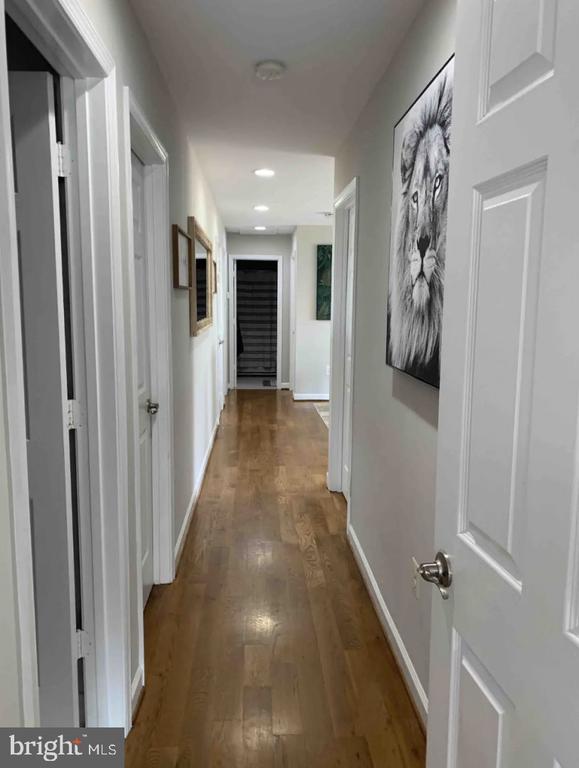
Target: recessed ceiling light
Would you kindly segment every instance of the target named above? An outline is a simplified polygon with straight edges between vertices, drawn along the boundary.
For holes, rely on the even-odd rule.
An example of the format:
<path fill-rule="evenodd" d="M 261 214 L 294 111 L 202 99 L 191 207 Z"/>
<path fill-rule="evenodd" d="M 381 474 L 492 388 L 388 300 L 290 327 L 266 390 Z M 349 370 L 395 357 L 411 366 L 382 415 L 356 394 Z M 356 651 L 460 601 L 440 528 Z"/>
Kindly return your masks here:
<path fill-rule="evenodd" d="M 254 229 L 256 231 L 266 231 L 267 228 L 264 226 L 255 226 Z"/>
<path fill-rule="evenodd" d="M 275 171 L 271 169 L 266 168 L 262 168 L 254 171 L 255 175 L 261 178 L 270 178 L 274 176 L 275 176 Z"/>
<path fill-rule="evenodd" d="M 260 204 L 254 206 L 254 210 L 257 212 L 265 212 L 269 211 L 269 207 L 266 205 Z"/>
<path fill-rule="evenodd" d="M 255 66 L 255 74 L 258 79 L 265 81 L 275 81 L 280 79 L 285 75 L 287 68 L 284 62 L 276 60 L 265 60 L 257 63 Z"/>

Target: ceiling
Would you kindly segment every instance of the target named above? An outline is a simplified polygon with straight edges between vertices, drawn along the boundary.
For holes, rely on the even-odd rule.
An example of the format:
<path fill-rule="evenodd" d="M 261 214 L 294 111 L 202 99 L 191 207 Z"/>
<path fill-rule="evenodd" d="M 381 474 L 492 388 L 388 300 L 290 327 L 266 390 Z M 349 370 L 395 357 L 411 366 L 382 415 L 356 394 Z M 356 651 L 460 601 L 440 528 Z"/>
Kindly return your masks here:
<path fill-rule="evenodd" d="M 259 223 L 268 226 L 268 232 L 284 231 L 298 224 L 328 223 L 322 212 L 331 210 L 333 198 L 333 159 L 382 74 L 423 0 L 131 0 L 174 96 L 189 121 L 200 159 L 227 229 L 250 231 Z M 282 81 L 259 82 L 254 75 L 255 62 L 271 58 L 284 61 L 289 69 Z M 267 166 L 277 172 L 270 181 L 254 177 L 253 169 Z M 256 214 L 252 206 L 263 203 L 271 206 L 268 213 Z"/>

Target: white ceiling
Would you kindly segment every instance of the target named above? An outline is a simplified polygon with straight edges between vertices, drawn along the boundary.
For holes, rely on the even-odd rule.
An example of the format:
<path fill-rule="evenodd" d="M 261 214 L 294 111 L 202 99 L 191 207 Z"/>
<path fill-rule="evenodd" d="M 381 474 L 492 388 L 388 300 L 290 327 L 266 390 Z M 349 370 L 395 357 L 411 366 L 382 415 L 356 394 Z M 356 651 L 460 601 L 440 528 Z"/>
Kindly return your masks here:
<path fill-rule="evenodd" d="M 423 0 L 131 0 L 151 43 L 174 97 L 189 119 L 202 164 L 227 228 L 245 230 L 261 223 L 283 230 L 294 225 L 328 222 L 319 212 L 331 210 L 333 198 L 333 158 L 355 121 Z M 281 82 L 259 82 L 252 73 L 256 61 L 270 58 L 281 59 L 289 68 Z M 256 179 L 251 171 L 262 166 L 277 170 L 273 180 Z M 268 214 L 255 214 L 252 206 L 261 203 L 271 205 Z"/>

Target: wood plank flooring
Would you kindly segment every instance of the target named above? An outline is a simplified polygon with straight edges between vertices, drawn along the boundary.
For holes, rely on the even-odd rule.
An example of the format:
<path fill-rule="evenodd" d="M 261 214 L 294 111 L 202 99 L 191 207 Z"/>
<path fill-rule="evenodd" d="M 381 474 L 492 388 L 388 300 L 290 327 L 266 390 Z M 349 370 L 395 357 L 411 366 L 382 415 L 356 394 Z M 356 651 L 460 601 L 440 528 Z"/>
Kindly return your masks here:
<path fill-rule="evenodd" d="M 411 768 L 425 765 L 425 740 L 399 672 L 346 541 L 344 499 L 326 490 L 327 430 L 311 403 L 294 403 L 288 392 L 239 391 L 229 396 L 203 488 L 174 584 L 154 588 L 145 613 L 146 690 L 126 747 L 126 767 L 195 768 Z"/>

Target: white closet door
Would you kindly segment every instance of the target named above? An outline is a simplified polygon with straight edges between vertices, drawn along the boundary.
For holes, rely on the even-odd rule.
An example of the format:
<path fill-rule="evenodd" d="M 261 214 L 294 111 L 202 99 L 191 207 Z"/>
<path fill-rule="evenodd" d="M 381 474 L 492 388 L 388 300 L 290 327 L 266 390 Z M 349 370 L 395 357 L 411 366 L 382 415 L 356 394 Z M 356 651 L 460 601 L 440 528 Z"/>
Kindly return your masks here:
<path fill-rule="evenodd" d="M 137 326 L 137 388 L 139 423 L 139 445 L 141 508 L 141 534 L 143 605 L 147 602 L 154 580 L 153 537 L 153 496 L 152 473 L 152 433 L 154 414 L 150 413 L 151 389 L 150 333 L 149 320 L 149 292 L 144 197 L 145 168 L 137 156 L 132 154 L 133 221 L 134 239 L 134 260 Z"/>

